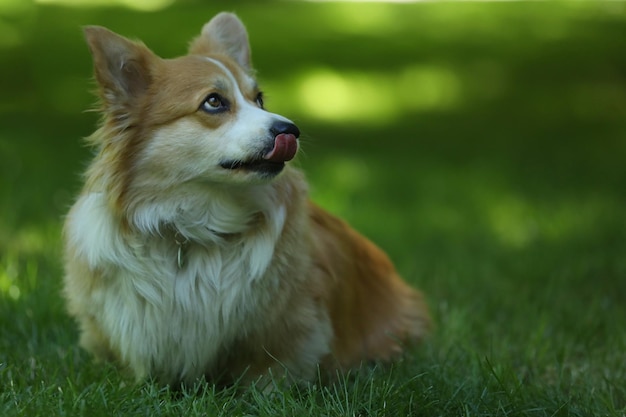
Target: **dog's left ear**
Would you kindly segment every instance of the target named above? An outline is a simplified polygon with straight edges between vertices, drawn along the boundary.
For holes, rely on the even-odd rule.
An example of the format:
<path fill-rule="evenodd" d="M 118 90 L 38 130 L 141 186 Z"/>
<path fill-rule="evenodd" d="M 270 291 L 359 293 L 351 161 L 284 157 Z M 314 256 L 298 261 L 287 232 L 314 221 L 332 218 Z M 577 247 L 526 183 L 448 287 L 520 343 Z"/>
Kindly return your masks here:
<path fill-rule="evenodd" d="M 125 120 L 146 93 L 151 83 L 152 71 L 158 59 L 146 46 L 141 43 L 132 41 L 105 28 L 97 26 L 89 26 L 84 28 L 85 37 L 93 57 L 95 76 L 100 88 L 100 95 L 108 111 L 112 113 L 116 120 Z"/>
<path fill-rule="evenodd" d="M 202 27 L 201 35 L 192 41 L 189 50 L 191 54 L 205 55 L 214 54 L 224 54 L 232 58 L 242 67 L 247 71 L 251 71 L 251 54 L 247 32 L 241 20 L 235 15 L 231 13 L 222 12 L 217 15 Z"/>

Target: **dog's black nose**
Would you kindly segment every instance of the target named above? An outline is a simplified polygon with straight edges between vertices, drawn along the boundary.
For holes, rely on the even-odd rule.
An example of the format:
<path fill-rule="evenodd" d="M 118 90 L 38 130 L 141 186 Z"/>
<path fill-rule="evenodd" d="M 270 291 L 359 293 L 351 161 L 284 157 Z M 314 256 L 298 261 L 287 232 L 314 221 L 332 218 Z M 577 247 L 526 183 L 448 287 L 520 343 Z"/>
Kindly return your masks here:
<path fill-rule="evenodd" d="M 275 121 L 270 128 L 271 134 L 275 137 L 281 134 L 291 134 L 298 138 L 300 134 L 298 127 L 294 124 L 289 122 L 281 121 Z"/>

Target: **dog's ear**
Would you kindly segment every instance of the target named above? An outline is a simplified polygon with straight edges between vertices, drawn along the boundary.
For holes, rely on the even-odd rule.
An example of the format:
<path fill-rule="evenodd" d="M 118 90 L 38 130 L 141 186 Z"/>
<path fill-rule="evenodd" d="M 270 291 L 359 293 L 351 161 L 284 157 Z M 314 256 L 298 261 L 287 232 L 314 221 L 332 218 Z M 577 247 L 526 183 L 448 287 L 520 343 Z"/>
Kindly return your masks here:
<path fill-rule="evenodd" d="M 231 13 L 222 12 L 217 15 L 202 27 L 201 35 L 192 41 L 189 50 L 191 54 L 205 55 L 216 54 L 224 54 L 232 58 L 242 67 L 247 71 L 251 71 L 251 56 L 248 36 L 245 27 L 238 17 Z"/>
<path fill-rule="evenodd" d="M 131 41 L 103 27 L 95 26 L 89 26 L 84 28 L 85 37 L 93 57 L 95 76 L 100 88 L 100 95 L 107 110 L 114 113 L 114 118 L 123 119 L 145 94 L 150 84 L 154 64 L 158 58 L 144 44 Z"/>

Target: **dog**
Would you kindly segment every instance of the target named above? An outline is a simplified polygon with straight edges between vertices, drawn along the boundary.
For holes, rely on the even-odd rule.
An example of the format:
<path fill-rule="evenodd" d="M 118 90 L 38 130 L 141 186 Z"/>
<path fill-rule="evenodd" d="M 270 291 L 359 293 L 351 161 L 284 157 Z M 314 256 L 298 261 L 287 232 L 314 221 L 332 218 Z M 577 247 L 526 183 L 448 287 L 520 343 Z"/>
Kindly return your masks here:
<path fill-rule="evenodd" d="M 423 295 L 400 279 L 387 255 L 347 224 L 309 201 L 304 175 L 290 164 L 300 148 L 298 127 L 290 120 L 265 109 L 262 93 L 254 77 L 247 31 L 236 15 L 222 12 L 204 25 L 199 36 L 191 42 L 188 56 L 162 60 L 143 44 L 94 25 L 83 29 L 93 60 L 103 122 L 88 139 L 96 153 L 86 172 L 84 186 L 64 221 L 65 268 L 64 293 L 69 313 L 80 327 L 80 345 L 98 359 L 112 361 L 139 381 L 149 378 L 166 385 L 190 384 L 205 379 L 216 384 L 252 383 L 277 377 L 290 383 L 306 381 L 358 367 L 364 362 L 393 360 L 409 345 L 425 338 L 431 323 Z"/>

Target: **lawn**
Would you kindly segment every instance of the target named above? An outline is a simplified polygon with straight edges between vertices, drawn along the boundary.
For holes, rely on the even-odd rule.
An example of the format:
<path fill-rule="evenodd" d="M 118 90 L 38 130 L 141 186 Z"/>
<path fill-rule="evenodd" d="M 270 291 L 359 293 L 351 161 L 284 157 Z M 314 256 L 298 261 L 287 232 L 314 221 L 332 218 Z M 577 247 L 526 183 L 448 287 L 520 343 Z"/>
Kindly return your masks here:
<path fill-rule="evenodd" d="M 112 416 L 133 415 L 238 416 L 626 416 L 626 2 L 398 3 L 230 2 L 225 5 L 189 0 L 152 12 L 101 6 L 66 6 L 0 0 L 0 416 Z M 134 385 L 111 366 L 93 363 L 77 346 L 77 326 L 66 316 L 60 293 L 62 271 L 60 233 L 62 218 L 80 185 L 80 174 L 91 154 L 80 140 L 92 131 L 99 117 L 87 111 L 93 104 L 90 57 L 79 28 L 96 23 L 141 40 L 162 56 L 179 56 L 205 21 L 222 8 L 236 11 L 249 28 L 255 65 L 269 108 L 298 122 L 304 150 L 297 162 L 307 173 L 315 201 L 345 218 L 388 252 L 405 278 L 425 291 L 437 326 L 428 341 L 391 368 L 363 368 L 328 386 L 314 385 L 266 395 L 235 387 L 219 391 L 206 382 L 177 394 L 149 382 Z"/>

